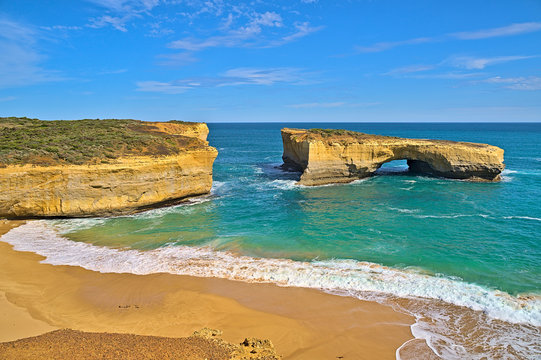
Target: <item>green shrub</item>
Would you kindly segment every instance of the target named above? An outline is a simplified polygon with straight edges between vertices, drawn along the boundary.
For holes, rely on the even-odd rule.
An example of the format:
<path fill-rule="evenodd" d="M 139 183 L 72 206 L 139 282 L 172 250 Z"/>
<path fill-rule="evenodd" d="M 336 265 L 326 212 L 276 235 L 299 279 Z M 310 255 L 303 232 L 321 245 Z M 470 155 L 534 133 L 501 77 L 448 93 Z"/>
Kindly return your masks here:
<path fill-rule="evenodd" d="M 0 118 L 0 165 L 23 164 L 27 163 L 40 165 L 57 163 L 82 164 L 103 160 L 114 159 L 126 155 L 172 155 L 189 148 L 203 146 L 200 140 L 183 136 L 167 134 L 160 132 L 140 121 L 127 119 L 92 119 L 61 121 L 42 121 L 37 119 L 9 117 Z M 185 123 L 178 121 L 173 121 L 177 123 Z"/>

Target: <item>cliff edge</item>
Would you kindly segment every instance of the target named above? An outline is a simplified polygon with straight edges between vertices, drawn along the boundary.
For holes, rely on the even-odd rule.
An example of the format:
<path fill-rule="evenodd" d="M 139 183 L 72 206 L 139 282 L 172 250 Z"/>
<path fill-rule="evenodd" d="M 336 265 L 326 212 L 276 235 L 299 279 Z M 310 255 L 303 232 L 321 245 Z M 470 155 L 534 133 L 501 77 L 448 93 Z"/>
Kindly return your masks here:
<path fill-rule="evenodd" d="M 208 128 L 205 123 L 167 122 L 163 123 L 132 120 L 97 120 L 45 121 L 23 118 L 0 118 L 0 217 L 11 219 L 21 218 L 106 216 L 132 213 L 159 206 L 179 202 L 190 197 L 209 193 L 212 185 L 212 166 L 218 151 L 207 143 Z"/>
<path fill-rule="evenodd" d="M 283 154 L 284 168 L 303 172 L 298 184 L 307 185 L 320 185 L 334 183 L 345 183 L 370 176 L 386 162 L 405 159 L 411 171 L 449 178 L 476 181 L 500 181 L 500 174 L 504 168 L 503 149 L 492 145 L 441 140 L 411 139 L 367 134 L 345 130 L 307 129 L 293 129 L 285 128 L 281 131 L 284 150 Z"/>

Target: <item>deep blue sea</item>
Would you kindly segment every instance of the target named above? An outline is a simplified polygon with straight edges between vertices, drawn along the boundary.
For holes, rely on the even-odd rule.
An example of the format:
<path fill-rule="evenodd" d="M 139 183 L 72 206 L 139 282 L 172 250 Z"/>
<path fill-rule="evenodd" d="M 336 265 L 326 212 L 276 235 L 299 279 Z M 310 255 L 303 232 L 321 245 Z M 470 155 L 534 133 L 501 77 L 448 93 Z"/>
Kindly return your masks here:
<path fill-rule="evenodd" d="M 340 294 L 386 302 L 390 299 L 418 299 L 423 306 L 410 306 L 403 309 L 419 318 L 413 335 L 426 339 L 434 350 L 444 358 L 541 358 L 541 124 L 521 123 L 492 124 L 477 123 L 287 123 L 239 124 L 210 124 L 209 143 L 220 151 L 214 166 L 214 182 L 212 194 L 183 205 L 149 211 L 138 215 L 104 219 L 37 221 L 13 230 L 21 241 L 12 239 L 16 246 L 43 254 L 49 263 L 77 265 L 100 271 L 144 273 L 167 272 L 200 276 L 214 276 L 245 281 L 270 282 L 285 286 L 313 287 Z M 408 174 L 405 160 L 384 164 L 376 176 L 344 185 L 308 187 L 295 185 L 300 174 L 284 172 L 277 168 L 281 164 L 282 144 L 280 129 L 287 126 L 301 128 L 337 128 L 393 136 L 487 143 L 504 148 L 506 169 L 499 183 L 476 183 Z M 453 318 L 445 304 L 472 312 L 484 343 L 481 347 L 469 344 L 463 326 L 473 318 Z"/>

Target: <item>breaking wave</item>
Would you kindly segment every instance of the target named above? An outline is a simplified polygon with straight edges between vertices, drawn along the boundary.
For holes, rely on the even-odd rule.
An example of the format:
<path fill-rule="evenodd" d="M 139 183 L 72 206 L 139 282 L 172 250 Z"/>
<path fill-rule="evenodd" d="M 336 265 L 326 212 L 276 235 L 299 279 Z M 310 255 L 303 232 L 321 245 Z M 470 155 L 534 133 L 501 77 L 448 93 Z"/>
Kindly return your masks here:
<path fill-rule="evenodd" d="M 281 286 L 315 288 L 331 293 L 356 297 L 360 299 L 386 303 L 415 317 L 417 321 L 412 326 L 412 333 L 416 338 L 425 339 L 432 351 L 446 359 L 479 359 L 501 357 L 512 349 L 517 358 L 530 358 L 541 351 L 541 346 L 535 341 L 541 337 L 541 297 L 537 295 L 515 296 L 503 292 L 464 282 L 456 278 L 430 275 L 418 269 L 398 269 L 367 262 L 341 259 L 305 262 L 286 259 L 259 258 L 237 255 L 207 247 L 168 246 L 146 251 L 98 246 L 70 240 L 60 235 L 75 229 L 99 224 L 102 219 L 84 219 L 66 222 L 33 221 L 13 229 L 1 237 L 0 240 L 11 244 L 17 251 L 30 251 L 46 257 L 42 262 L 54 265 L 70 265 L 104 273 L 130 273 L 137 274 L 168 273 L 201 277 L 215 277 L 238 281 L 272 283 Z M 468 327 L 475 326 L 477 340 L 472 342 Z M 396 298 L 401 301 L 392 302 Z"/>
<path fill-rule="evenodd" d="M 333 291 L 378 292 L 400 297 L 418 297 L 438 300 L 484 312 L 492 318 L 515 323 L 523 323 L 541 327 L 541 298 L 537 296 L 516 297 L 503 292 L 464 282 L 449 277 L 428 275 L 412 269 L 396 269 L 372 263 L 353 260 L 334 260 L 303 262 L 286 259 L 258 258 L 246 256 L 238 256 L 227 252 L 217 251 L 209 247 L 166 246 L 161 248 L 145 251 L 97 246 L 81 242 L 72 241 L 60 235 L 56 229 L 45 221 L 34 221 L 16 228 L 4 235 L 1 240 L 10 243 L 18 251 L 31 251 L 46 257 L 43 262 L 55 265 L 73 265 L 100 272 L 147 274 L 163 272 L 204 277 L 215 277 L 252 282 L 263 282 L 286 286 L 315 288 Z"/>

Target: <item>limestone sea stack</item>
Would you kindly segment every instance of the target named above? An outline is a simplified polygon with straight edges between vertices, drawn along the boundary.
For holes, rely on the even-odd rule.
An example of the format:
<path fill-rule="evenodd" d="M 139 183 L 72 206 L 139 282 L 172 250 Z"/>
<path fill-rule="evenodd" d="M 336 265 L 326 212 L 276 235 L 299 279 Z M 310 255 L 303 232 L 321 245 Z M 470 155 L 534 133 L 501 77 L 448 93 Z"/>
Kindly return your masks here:
<path fill-rule="evenodd" d="M 504 168 L 503 159 L 504 150 L 498 147 L 485 144 L 439 140 L 413 139 L 365 134 L 346 130 L 307 129 L 293 129 L 285 128 L 281 131 L 283 142 L 283 154 L 284 168 L 302 172 L 299 184 L 311 186 L 335 183 L 345 183 L 370 176 L 386 162 L 406 159 L 411 171 L 447 178 L 477 181 L 500 181 L 500 174 Z"/>
<path fill-rule="evenodd" d="M 218 151 L 205 141 L 209 132 L 206 123 L 168 122 L 145 122 L 134 120 L 113 120 L 40 121 L 36 119 L 18 118 L 0 118 L 0 218 L 83 217 L 127 214 L 167 204 L 177 203 L 187 198 L 209 193 L 212 185 L 212 167 Z"/>

